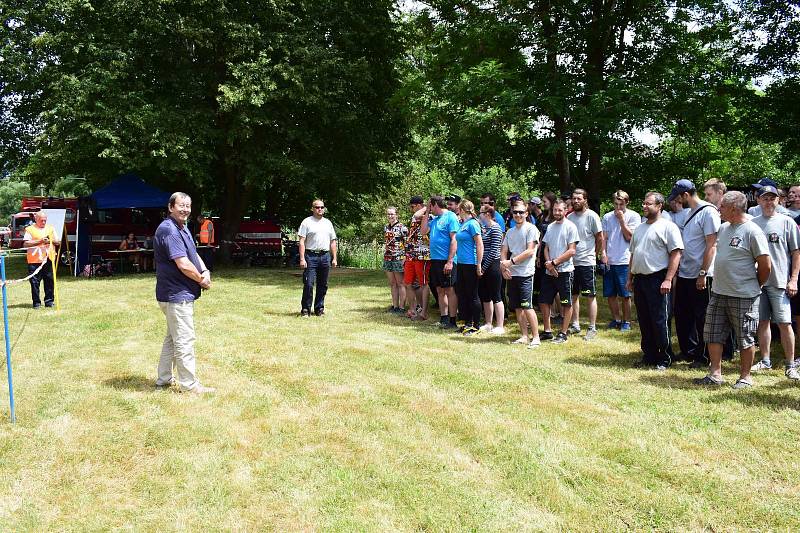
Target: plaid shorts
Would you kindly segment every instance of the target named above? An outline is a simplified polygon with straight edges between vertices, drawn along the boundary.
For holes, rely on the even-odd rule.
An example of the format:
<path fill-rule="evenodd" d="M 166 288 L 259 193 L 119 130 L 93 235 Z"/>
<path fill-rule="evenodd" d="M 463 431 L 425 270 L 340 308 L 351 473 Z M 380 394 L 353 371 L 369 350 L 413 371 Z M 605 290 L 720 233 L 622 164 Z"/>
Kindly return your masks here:
<path fill-rule="evenodd" d="M 712 291 L 706 312 L 705 325 L 703 336 L 703 340 L 708 343 L 725 344 L 731 331 L 734 332 L 739 350 L 755 346 L 755 334 L 757 330 L 759 318 L 759 304 L 760 296 L 745 298 L 735 297 L 717 294 Z"/>

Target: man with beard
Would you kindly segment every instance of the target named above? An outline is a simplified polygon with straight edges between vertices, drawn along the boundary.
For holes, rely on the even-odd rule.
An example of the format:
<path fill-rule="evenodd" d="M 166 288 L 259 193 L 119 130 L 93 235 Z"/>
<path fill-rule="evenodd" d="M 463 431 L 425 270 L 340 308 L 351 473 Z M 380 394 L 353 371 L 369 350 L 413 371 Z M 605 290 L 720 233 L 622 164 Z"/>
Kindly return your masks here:
<path fill-rule="evenodd" d="M 602 224 L 599 215 L 594 211 L 588 208 L 588 195 L 584 189 L 577 188 L 572 192 L 572 202 L 573 212 L 568 215 L 567 219 L 575 224 L 579 238 L 574 259 L 575 270 L 572 289 L 573 295 L 573 306 L 572 323 L 568 328 L 569 333 L 578 334 L 581 330 L 579 318 L 580 304 L 580 295 L 585 296 L 587 300 L 589 325 L 584 339 L 589 342 L 597 336 L 596 324 L 597 310 L 595 273 L 597 261 L 597 251 L 600 250 L 602 264 L 607 264 L 603 242 Z"/>
<path fill-rule="evenodd" d="M 774 188 L 778 191 L 778 183 L 769 178 L 763 178 L 751 185 L 755 189 L 757 198 L 760 193 L 760 191 L 763 187 L 770 186 Z M 762 208 L 759 201 L 759 205 L 752 206 L 746 212 L 752 217 L 762 216 Z M 791 216 L 790 211 L 778 203 L 774 212 L 785 215 Z"/>
<path fill-rule="evenodd" d="M 655 192 L 647 192 L 643 204 L 643 213 L 646 221 L 637 227 L 633 234 L 630 247 L 631 259 L 627 285 L 628 291 L 632 290 L 638 314 L 641 336 L 642 359 L 635 366 L 650 366 L 662 371 L 669 367 L 673 358 L 669 320 L 670 296 L 674 277 L 678 269 L 683 244 L 678 227 L 660 216 L 665 201 L 662 194 Z"/>
<path fill-rule="evenodd" d="M 740 377 L 734 385 L 734 390 L 752 387 L 751 369 L 755 348 L 755 334 L 758 326 L 760 289 L 770 277 L 771 265 L 767 240 L 761 228 L 746 218 L 747 200 L 742 192 L 732 191 L 724 194 L 721 205 L 721 216 L 725 222 L 719 229 L 716 262 L 721 268 L 717 269 L 707 310 L 704 332 L 704 339 L 707 344 L 711 362 L 709 374 L 695 381 L 697 385 L 716 386 L 724 383 L 721 372 L 721 364 L 723 344 L 733 330 L 740 349 Z"/>
<path fill-rule="evenodd" d="M 752 367 L 751 371 L 770 370 L 772 366 L 770 355 L 771 333 L 771 323 L 777 324 L 780 332 L 780 338 L 785 354 L 785 374 L 789 379 L 798 380 L 800 376 L 794 362 L 795 338 L 792 325 L 790 298 L 797 294 L 798 273 L 800 272 L 800 233 L 795 223 L 790 217 L 777 213 L 778 193 L 774 187 L 767 185 L 759 190 L 758 202 L 762 209 L 762 214 L 751 221 L 761 228 L 767 238 L 772 269 L 769 278 L 762 288 L 759 307 L 758 339 L 762 359 Z"/>
<path fill-rule="evenodd" d="M 694 367 L 706 367 L 710 361 L 702 339 L 706 310 L 709 299 L 708 277 L 713 275 L 714 258 L 716 251 L 717 234 L 720 224 L 719 214 L 713 205 L 700 199 L 693 183 L 685 178 L 676 182 L 668 198 L 668 202 L 677 201 L 683 209 L 688 208 L 688 214 L 681 227 L 684 251 L 681 257 L 674 293 L 674 311 L 676 331 L 681 352 L 677 359 L 684 359 L 691 362 Z"/>
<path fill-rule="evenodd" d="M 627 208 L 630 198 L 627 192 L 618 189 L 612 197 L 614 204 L 614 210 L 604 215 L 602 220 L 604 255 L 606 259 L 607 268 L 603 276 L 603 289 L 604 295 L 607 299 L 612 316 L 612 320 L 609 324 L 609 329 L 619 329 L 624 332 L 631 331 L 630 317 L 631 313 L 631 294 L 625 287 L 628 275 L 630 258 L 630 242 L 634 230 L 640 223 L 640 216 L 634 211 Z"/>
<path fill-rule="evenodd" d="M 552 203 L 553 222 L 549 225 L 547 233 L 542 240 L 544 247 L 544 265 L 546 272 L 542 279 L 542 283 L 539 302 L 544 324 L 544 331 L 540 336 L 541 340 L 551 339 L 555 343 L 563 343 L 567 341 L 567 329 L 570 323 L 572 308 L 572 288 L 574 269 L 573 259 L 579 239 L 577 227 L 565 217 L 566 205 L 563 200 L 559 199 Z M 561 331 L 554 339 L 551 328 L 550 309 L 556 294 L 558 294 L 563 316 Z"/>

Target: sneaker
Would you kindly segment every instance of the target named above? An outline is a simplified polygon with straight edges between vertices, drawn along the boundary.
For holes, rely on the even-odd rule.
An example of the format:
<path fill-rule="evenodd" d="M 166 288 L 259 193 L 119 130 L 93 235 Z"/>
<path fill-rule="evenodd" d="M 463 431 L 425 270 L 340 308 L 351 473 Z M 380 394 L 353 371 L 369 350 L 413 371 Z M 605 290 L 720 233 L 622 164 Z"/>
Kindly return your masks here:
<path fill-rule="evenodd" d="M 742 379 L 738 379 L 732 387 L 732 388 L 737 390 L 750 388 L 753 386 L 752 382 Z"/>
<path fill-rule="evenodd" d="M 608 326 L 608 329 L 620 329 L 622 322 L 614 319 L 609 322 Z"/>
<path fill-rule="evenodd" d="M 788 366 L 785 370 L 785 375 L 788 379 L 793 380 L 800 380 L 800 372 L 798 372 L 797 368 L 793 366 Z"/>
<path fill-rule="evenodd" d="M 442 322 L 441 320 L 435 324 L 435 327 L 437 327 L 441 329 L 445 329 L 449 327 L 449 322 Z"/>
<path fill-rule="evenodd" d="M 586 341 L 590 341 L 594 340 L 597 336 L 598 333 L 596 328 L 590 328 L 589 330 L 588 328 L 586 335 L 584 336 L 584 340 Z"/>
<path fill-rule="evenodd" d="M 527 337 L 520 337 L 520 338 L 512 342 L 511 344 L 525 344 L 527 345 L 529 341 L 528 341 Z"/>
<path fill-rule="evenodd" d="M 493 326 L 490 324 L 484 324 L 478 329 L 482 332 L 489 332 L 493 330 Z"/>
<path fill-rule="evenodd" d="M 759 371 L 770 370 L 772 369 L 771 362 L 772 361 L 768 361 L 762 360 L 752 366 L 751 368 L 751 372 L 755 372 Z"/>
<path fill-rule="evenodd" d="M 581 332 L 581 328 L 579 324 L 573 323 L 568 328 L 567 333 L 570 334 L 578 334 Z"/>
<path fill-rule="evenodd" d="M 625 332 L 630 332 L 631 330 L 631 323 L 626 321 L 627 322 L 622 322 L 620 326 L 620 331 Z"/>
<path fill-rule="evenodd" d="M 467 327 L 466 325 L 462 325 L 457 328 L 457 332 L 459 333 L 463 333 L 466 331 Z"/>
<path fill-rule="evenodd" d="M 473 336 L 480 333 L 480 330 L 471 326 L 468 326 L 464 328 L 463 335 L 466 336 Z"/>
<path fill-rule="evenodd" d="M 551 331 L 545 331 L 540 334 L 540 338 L 542 341 L 551 340 L 555 337 Z"/>
<path fill-rule="evenodd" d="M 565 333 L 561 332 L 551 341 L 554 343 L 559 344 L 567 342 L 567 336 Z"/>
<path fill-rule="evenodd" d="M 169 381 L 164 383 L 161 383 L 157 380 L 155 383 L 155 387 L 158 388 L 162 388 L 164 389 L 172 387 L 176 383 L 174 379 L 174 378 Z"/>
<path fill-rule="evenodd" d="M 504 327 L 495 327 L 490 330 L 491 334 L 496 335 L 504 335 L 506 331 Z"/>
<path fill-rule="evenodd" d="M 306 318 L 310 317 L 310 311 L 307 309 L 302 309 L 300 315 L 301 317 Z"/>
<path fill-rule="evenodd" d="M 725 380 L 721 378 L 717 378 L 709 374 L 703 377 L 704 378 L 699 378 L 694 380 L 694 384 L 704 386 L 719 386 L 725 383 Z"/>
<path fill-rule="evenodd" d="M 199 395 L 206 394 L 214 393 L 216 389 L 211 387 L 201 386 L 203 385 L 198 385 L 192 389 L 186 390 L 181 391 L 183 392 L 190 393 Z"/>
<path fill-rule="evenodd" d="M 450 322 L 447 323 L 442 325 L 441 328 L 445 330 L 449 330 L 458 329 L 458 327 L 456 324 L 448 323 Z"/>
<path fill-rule="evenodd" d="M 660 364 L 653 367 L 654 372 L 655 371 L 660 372 L 664 372 L 666 371 L 668 367 L 666 365 L 662 365 Z"/>
<path fill-rule="evenodd" d="M 541 341 L 539 337 L 534 337 L 527 346 L 528 349 L 533 349 L 537 348 L 541 346 Z"/>

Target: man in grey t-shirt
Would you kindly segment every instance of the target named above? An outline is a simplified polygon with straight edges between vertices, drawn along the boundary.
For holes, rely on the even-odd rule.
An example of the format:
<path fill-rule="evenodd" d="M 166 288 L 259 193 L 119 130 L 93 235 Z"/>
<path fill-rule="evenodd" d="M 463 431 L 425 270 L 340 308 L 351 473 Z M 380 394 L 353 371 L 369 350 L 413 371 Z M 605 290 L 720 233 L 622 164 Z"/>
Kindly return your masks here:
<path fill-rule="evenodd" d="M 764 186 L 759 191 L 758 201 L 763 213 L 751 221 L 761 228 L 767 239 L 772 269 L 769 278 L 762 288 L 759 307 L 758 339 L 762 360 L 752 366 L 752 371 L 768 370 L 772 368 L 770 355 L 771 333 L 770 323 L 777 324 L 785 356 L 785 374 L 789 379 L 798 380 L 800 375 L 794 364 L 795 337 L 793 332 L 790 299 L 797 294 L 797 282 L 800 269 L 800 233 L 794 221 L 790 217 L 777 213 L 778 192 L 773 186 Z"/>
<path fill-rule="evenodd" d="M 695 367 L 706 368 L 709 361 L 705 345 L 702 341 L 706 310 L 709 299 L 707 280 L 712 274 L 713 265 L 720 219 L 715 206 L 701 200 L 693 183 L 685 178 L 676 182 L 667 201 L 675 201 L 688 211 L 680 226 L 685 249 L 681 258 L 673 296 L 674 300 L 674 312 L 676 331 L 681 353 L 676 359 L 689 361 Z"/>
<path fill-rule="evenodd" d="M 584 339 L 589 341 L 595 338 L 597 334 L 596 326 L 597 310 L 595 276 L 596 278 L 597 251 L 603 251 L 603 233 L 601 219 L 597 213 L 588 208 L 588 195 L 584 189 L 574 189 L 572 196 L 573 212 L 566 218 L 576 226 L 579 238 L 573 260 L 575 267 L 572 291 L 573 295 L 573 306 L 572 323 L 567 332 L 578 334 L 581 330 L 579 320 L 580 302 L 581 295 L 587 298 L 589 309 L 588 313 L 589 323 L 587 332 Z"/>
<path fill-rule="evenodd" d="M 740 349 L 740 377 L 734 385 L 735 390 L 752 387 L 751 369 L 755 348 L 755 334 L 758 322 L 760 289 L 768 279 L 771 271 L 771 264 L 766 237 L 758 226 L 746 218 L 747 199 L 740 191 L 730 191 L 723 196 L 720 209 L 722 218 L 726 223 L 721 226 L 718 237 L 715 278 L 707 311 L 703 338 L 707 342 L 711 362 L 709 374 L 695 381 L 699 385 L 719 385 L 724 383 L 721 372 L 721 363 L 723 344 L 733 329 Z"/>
<path fill-rule="evenodd" d="M 298 231 L 299 241 L 300 265 L 303 270 L 303 293 L 301 299 L 301 317 L 309 317 L 312 309 L 312 303 L 315 315 L 322 316 L 325 312 L 325 298 L 328 287 L 329 268 L 337 266 L 337 237 L 332 223 L 324 217 L 325 209 L 324 201 L 315 198 L 312 203 L 311 209 L 312 215 L 303 220 Z M 313 293 L 316 284 L 316 294 Z"/>
<path fill-rule="evenodd" d="M 574 224 L 565 217 L 566 203 L 561 199 L 557 199 L 551 206 L 551 212 L 554 220 L 549 226 L 542 240 L 544 248 L 545 274 L 542 278 L 539 301 L 541 312 L 543 316 L 544 330 L 541 336 L 542 340 L 551 339 L 556 343 L 562 343 L 567 341 L 567 329 L 570 323 L 572 307 L 572 286 L 574 267 L 572 259 L 576 252 L 576 247 L 579 240 L 577 229 Z M 561 332 L 553 339 L 550 321 L 550 308 L 557 293 L 558 294 L 562 310 L 563 319 Z"/>

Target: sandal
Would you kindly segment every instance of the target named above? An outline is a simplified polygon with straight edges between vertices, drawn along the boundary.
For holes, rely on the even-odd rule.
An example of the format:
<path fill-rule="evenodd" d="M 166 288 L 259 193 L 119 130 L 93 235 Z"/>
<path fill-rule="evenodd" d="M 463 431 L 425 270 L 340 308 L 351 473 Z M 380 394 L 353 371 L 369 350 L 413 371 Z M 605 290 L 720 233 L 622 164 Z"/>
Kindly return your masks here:
<path fill-rule="evenodd" d="M 724 379 L 714 377 L 709 374 L 702 378 L 695 379 L 694 382 L 696 385 L 709 386 L 719 386 L 726 382 Z"/>

